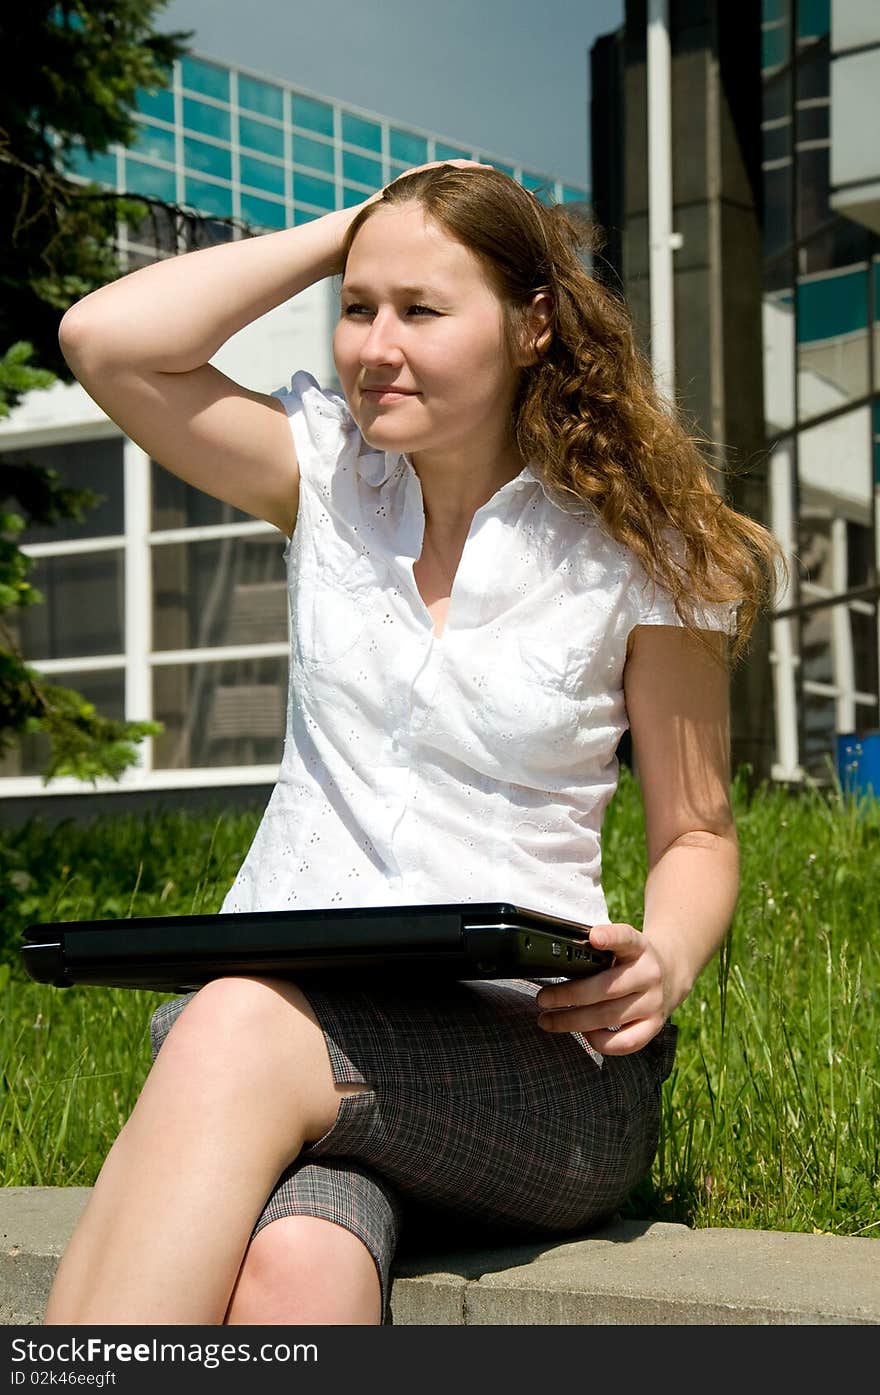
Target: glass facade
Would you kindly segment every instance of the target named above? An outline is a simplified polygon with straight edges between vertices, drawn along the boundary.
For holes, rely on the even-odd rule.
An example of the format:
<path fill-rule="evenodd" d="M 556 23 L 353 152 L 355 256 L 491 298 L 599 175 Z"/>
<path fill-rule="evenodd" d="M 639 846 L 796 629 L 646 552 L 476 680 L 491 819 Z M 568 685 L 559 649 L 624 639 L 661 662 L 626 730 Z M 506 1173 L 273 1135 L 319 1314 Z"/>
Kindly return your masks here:
<path fill-rule="evenodd" d="M 878 699 L 878 607 L 880 456 L 878 452 L 878 351 L 880 223 L 837 211 L 832 176 L 832 72 L 837 57 L 832 32 L 833 9 L 828 0 L 764 0 L 762 29 L 764 230 L 764 379 L 773 529 L 794 558 L 792 585 L 773 623 L 777 722 L 777 779 L 831 781 L 839 735 L 880 730 Z M 877 31 L 873 48 L 876 81 L 880 80 L 880 35 Z M 858 42 L 860 56 L 871 49 Z"/>
<path fill-rule="evenodd" d="M 175 63 L 169 90 L 137 93 L 138 133 L 131 146 L 89 160 L 81 149 L 71 154 L 70 172 L 129 192 L 180 203 L 205 216 L 234 219 L 257 230 L 269 231 L 306 222 L 336 208 L 350 207 L 409 167 L 436 159 L 477 159 L 510 174 L 545 202 L 587 201 L 589 192 L 547 175 L 495 159 L 489 152 L 452 143 L 430 133 L 404 128 L 377 115 L 359 112 L 245 71 L 189 56 Z"/>
<path fill-rule="evenodd" d="M 283 749 L 289 634 L 283 535 L 273 528 L 187 485 L 118 434 L 90 440 L 72 428 L 70 442 L 6 452 L 7 458 L 35 460 L 57 470 L 66 484 L 93 489 L 101 501 L 80 522 L 27 531 L 21 542 L 33 559 L 31 577 L 45 601 L 21 614 L 15 637 L 21 650 L 51 681 L 77 690 L 110 717 L 161 720 L 166 732 L 139 745 L 138 785 L 274 781 Z M 244 71 L 190 56 L 176 62 L 169 90 L 137 94 L 137 134 L 131 146 L 88 160 L 82 150 L 71 153 L 69 170 L 79 177 L 188 207 L 200 218 L 181 227 L 161 209 L 120 231 L 120 249 L 130 270 L 170 255 L 243 235 L 293 226 L 363 200 L 408 167 L 436 159 L 475 159 L 498 165 L 547 202 L 586 202 L 588 191 L 438 137 Z M 39 778 L 49 751 L 44 737 L 29 736 L 0 761 L 0 793 L 56 793 L 57 781 L 46 790 Z"/>

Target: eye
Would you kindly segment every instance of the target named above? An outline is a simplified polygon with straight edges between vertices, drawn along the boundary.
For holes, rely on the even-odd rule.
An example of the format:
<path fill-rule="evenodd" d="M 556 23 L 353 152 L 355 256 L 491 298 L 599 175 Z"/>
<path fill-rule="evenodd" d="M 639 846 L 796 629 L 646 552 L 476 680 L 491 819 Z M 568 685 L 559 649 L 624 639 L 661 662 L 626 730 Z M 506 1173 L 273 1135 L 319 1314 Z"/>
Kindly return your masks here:
<path fill-rule="evenodd" d="M 367 307 L 359 304 L 351 304 L 343 311 L 344 315 L 349 316 L 356 312 L 366 311 L 368 313 Z M 432 309 L 423 305 L 415 304 L 409 307 L 410 310 L 422 312 L 426 314 L 433 315 L 439 313 Z"/>

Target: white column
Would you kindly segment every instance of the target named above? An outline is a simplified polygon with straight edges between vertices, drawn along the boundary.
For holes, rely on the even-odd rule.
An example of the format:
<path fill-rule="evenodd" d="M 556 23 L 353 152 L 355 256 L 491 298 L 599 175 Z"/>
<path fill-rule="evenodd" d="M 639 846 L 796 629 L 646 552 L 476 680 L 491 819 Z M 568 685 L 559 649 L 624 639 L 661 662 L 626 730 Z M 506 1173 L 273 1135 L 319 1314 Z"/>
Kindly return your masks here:
<path fill-rule="evenodd" d="M 804 773 L 799 765 L 796 678 L 797 655 L 796 650 L 796 616 L 772 621 L 772 649 L 770 660 L 773 667 L 777 759 L 771 771 L 773 779 L 783 781 L 801 781 Z M 788 440 L 777 445 L 772 454 L 769 471 L 771 531 L 786 552 L 794 573 L 795 533 L 793 498 L 793 471 L 792 442 Z M 793 603 L 793 589 L 789 583 L 778 595 L 778 609 L 788 609 Z"/>
<path fill-rule="evenodd" d="M 836 729 L 838 733 L 852 732 L 855 728 L 855 668 L 849 605 L 841 603 L 831 607 L 831 637 L 833 681 L 838 690 L 836 709 Z M 844 517 L 833 517 L 831 528 L 832 591 L 839 595 L 846 591 L 848 584 L 847 523 Z"/>
<path fill-rule="evenodd" d="M 125 641 L 126 663 L 125 720 L 148 720 L 152 718 L 152 683 L 150 657 L 152 646 L 152 611 L 151 564 L 149 539 L 151 503 L 149 455 L 127 438 L 124 443 L 125 599 Z M 151 769 L 153 737 L 146 737 L 137 747 L 140 759 L 137 767 L 131 767 L 131 774 L 138 784 Z"/>
<path fill-rule="evenodd" d="M 648 0 L 647 57 L 648 178 L 649 184 L 649 242 L 651 357 L 655 382 L 659 391 L 671 402 L 675 387 L 675 332 L 672 252 L 681 245 L 681 236 L 672 233 L 673 201 L 671 135 L 671 57 L 669 31 L 668 0 Z"/>

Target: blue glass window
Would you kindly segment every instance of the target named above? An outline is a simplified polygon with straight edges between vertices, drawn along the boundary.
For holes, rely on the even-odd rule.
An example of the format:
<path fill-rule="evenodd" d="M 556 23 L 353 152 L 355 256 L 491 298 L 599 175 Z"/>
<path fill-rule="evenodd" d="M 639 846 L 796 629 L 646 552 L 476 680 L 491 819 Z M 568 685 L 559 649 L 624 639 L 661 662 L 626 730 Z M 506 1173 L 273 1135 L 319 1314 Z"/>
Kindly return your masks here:
<path fill-rule="evenodd" d="M 183 98 L 183 125 L 193 131 L 227 141 L 230 141 L 230 115 L 228 111 L 190 98 Z"/>
<path fill-rule="evenodd" d="M 523 170 L 521 181 L 522 186 L 528 190 L 533 191 L 548 183 L 552 184 L 552 180 L 548 180 L 546 177 Z"/>
<path fill-rule="evenodd" d="M 254 227 L 264 227 L 270 229 L 282 229 L 287 226 L 286 210 L 283 203 L 278 203 L 241 191 L 241 214 L 246 223 Z"/>
<path fill-rule="evenodd" d="M 515 178 L 515 172 L 514 167 L 489 159 L 491 160 L 484 160 L 483 163 L 487 163 L 491 165 L 496 169 L 508 175 L 513 178 Z"/>
<path fill-rule="evenodd" d="M 298 226 L 314 220 L 321 215 L 306 210 L 300 207 L 296 207 L 294 217 L 294 224 Z"/>
<path fill-rule="evenodd" d="M 136 137 L 130 148 L 136 154 L 152 159 L 159 159 L 174 165 L 176 159 L 174 131 L 148 124 L 148 123 L 139 124 Z"/>
<path fill-rule="evenodd" d="M 580 189 L 570 186 L 563 186 L 562 199 L 562 203 L 581 202 L 589 202 L 590 198 L 590 194 L 588 190 Z"/>
<path fill-rule="evenodd" d="M 296 134 L 293 137 L 293 157 L 297 164 L 306 165 L 332 175 L 334 171 L 334 146 Z"/>
<path fill-rule="evenodd" d="M 186 136 L 183 141 L 185 165 L 191 169 L 210 174 L 216 177 L 231 181 L 231 152 L 227 149 L 209 144 Z"/>
<path fill-rule="evenodd" d="M 176 202 L 176 176 L 174 171 L 160 168 L 126 155 L 124 165 L 124 187 L 128 192 L 140 194 L 169 202 Z"/>
<path fill-rule="evenodd" d="M 761 64 L 762 70 L 771 69 L 785 63 L 788 59 L 788 34 L 786 29 L 781 27 L 762 29 L 761 42 Z"/>
<path fill-rule="evenodd" d="M 239 141 L 242 146 L 284 159 L 284 134 L 282 128 L 271 126 L 261 120 L 239 115 Z"/>
<path fill-rule="evenodd" d="M 364 202 L 367 196 L 363 190 L 356 190 L 347 185 L 343 185 L 343 208 L 349 208 Z"/>
<path fill-rule="evenodd" d="M 342 137 L 344 141 L 381 154 L 382 147 L 381 136 L 381 127 L 378 123 L 366 120 L 344 111 L 342 117 Z"/>
<path fill-rule="evenodd" d="M 830 0 L 799 0 L 798 9 L 798 33 L 800 37 L 805 38 L 820 37 L 830 32 L 831 10 Z"/>
<path fill-rule="evenodd" d="M 117 176 L 117 156 L 110 152 L 95 155 L 90 158 L 81 146 L 72 146 L 66 161 L 67 168 L 72 172 L 92 182 L 109 185 L 115 189 Z"/>
<path fill-rule="evenodd" d="M 802 280 L 797 284 L 797 338 L 799 343 L 809 343 L 864 330 L 867 325 L 867 269 L 854 268 L 822 276 L 812 281 Z"/>
<path fill-rule="evenodd" d="M 409 167 L 414 165 L 426 163 L 428 159 L 427 148 L 427 140 L 419 136 L 392 128 L 390 132 L 390 152 L 391 158 Z"/>
<path fill-rule="evenodd" d="M 335 209 L 335 188 L 332 182 L 293 170 L 293 192 L 294 198 L 297 202 L 302 201 L 329 210 Z M 363 201 L 362 194 L 359 201 Z"/>
<path fill-rule="evenodd" d="M 232 192 L 230 188 L 209 183 L 187 175 L 185 181 L 185 190 L 184 201 L 204 214 L 211 214 L 221 217 L 232 217 Z"/>
<path fill-rule="evenodd" d="M 346 180 L 358 181 L 367 185 L 371 188 L 378 188 L 383 186 L 382 163 L 347 151 L 343 151 L 342 159 L 343 163 L 343 175 Z"/>
<path fill-rule="evenodd" d="M 214 64 L 207 63 L 184 55 L 181 61 L 181 85 L 192 91 L 229 102 L 229 71 Z"/>
<path fill-rule="evenodd" d="M 161 89 L 154 93 L 150 93 L 144 89 L 138 89 L 136 95 L 136 103 L 137 109 L 141 114 L 171 123 L 174 123 L 174 97 L 172 92 L 166 89 Z"/>
<path fill-rule="evenodd" d="M 283 166 L 270 163 L 242 153 L 240 157 L 240 179 L 241 183 L 279 195 L 283 198 L 285 193 L 285 174 Z"/>
<path fill-rule="evenodd" d="M 437 141 L 435 144 L 435 158 L 439 161 L 445 161 L 457 159 L 470 159 L 474 157 L 471 151 Z"/>
<path fill-rule="evenodd" d="M 252 78 L 239 73 L 238 82 L 238 100 L 239 106 L 248 110 L 272 117 L 278 120 L 283 120 L 283 93 L 281 88 Z"/>
<path fill-rule="evenodd" d="M 333 110 L 331 106 L 311 99 L 293 92 L 291 96 L 292 114 L 292 122 L 296 125 L 320 134 L 332 137 L 334 133 L 333 120 Z"/>

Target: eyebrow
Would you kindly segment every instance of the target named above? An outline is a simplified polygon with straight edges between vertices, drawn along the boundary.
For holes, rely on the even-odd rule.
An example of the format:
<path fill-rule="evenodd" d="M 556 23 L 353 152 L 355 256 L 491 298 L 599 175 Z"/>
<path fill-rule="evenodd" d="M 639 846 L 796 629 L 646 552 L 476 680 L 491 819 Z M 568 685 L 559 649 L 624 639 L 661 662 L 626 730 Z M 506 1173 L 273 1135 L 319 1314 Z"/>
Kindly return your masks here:
<path fill-rule="evenodd" d="M 425 286 L 401 286 L 396 289 L 401 295 L 423 297 L 430 299 L 443 300 L 447 298 L 445 294 L 436 288 Z M 357 284 L 347 283 L 341 287 L 341 294 L 347 293 L 362 296 L 369 298 L 372 294 L 370 290 Z"/>

